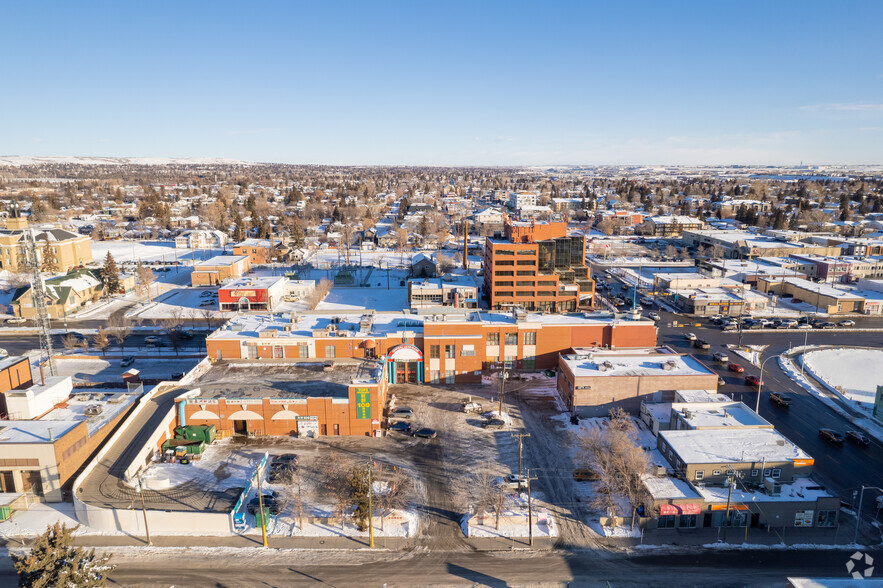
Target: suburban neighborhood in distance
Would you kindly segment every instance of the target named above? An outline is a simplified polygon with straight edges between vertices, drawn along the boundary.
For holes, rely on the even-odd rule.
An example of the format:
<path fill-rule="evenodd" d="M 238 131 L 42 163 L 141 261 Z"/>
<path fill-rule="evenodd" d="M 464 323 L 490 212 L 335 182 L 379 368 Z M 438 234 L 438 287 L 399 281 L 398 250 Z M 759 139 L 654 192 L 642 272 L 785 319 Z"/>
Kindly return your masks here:
<path fill-rule="evenodd" d="M 883 81 L 878 40 L 883 4 L 574 2 L 445 4 L 388 2 L 287 3 L 262 0 L 251 4 L 10 3 L 0 21 L 0 52 L 6 55 L 0 139 L 0 587 L 524 587 L 692 587 L 883 588 Z"/>

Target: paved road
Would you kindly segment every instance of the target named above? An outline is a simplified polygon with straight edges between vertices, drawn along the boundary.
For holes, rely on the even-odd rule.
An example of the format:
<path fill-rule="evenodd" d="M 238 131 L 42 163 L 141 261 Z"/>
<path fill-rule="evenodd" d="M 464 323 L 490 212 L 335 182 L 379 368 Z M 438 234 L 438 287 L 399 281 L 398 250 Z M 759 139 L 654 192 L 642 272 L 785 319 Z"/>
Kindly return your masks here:
<path fill-rule="evenodd" d="M 770 359 L 764 366 L 764 385 L 759 404 L 759 413 L 787 437 L 807 452 L 816 460 L 815 475 L 829 489 L 850 503 L 862 485 L 883 487 L 883 446 L 875 439 L 867 449 L 847 442 L 840 446 L 823 441 L 818 435 L 818 429 L 826 427 L 841 431 L 857 428 L 854 424 L 805 391 L 780 369 L 777 359 Z M 760 368 L 730 354 L 730 360 L 745 366 L 745 374 L 730 373 L 726 367 L 713 361 L 710 354 L 724 349 L 723 345 L 738 343 L 738 333 L 724 333 L 718 328 L 705 326 L 699 327 L 670 328 L 666 326 L 670 321 L 685 319 L 662 311 L 658 341 L 682 352 L 691 353 L 726 380 L 720 391 L 746 403 L 753 408 L 757 405 L 757 390 L 744 384 L 744 375 L 760 375 Z M 805 336 L 809 345 L 822 344 L 828 345 L 883 346 L 883 338 L 880 333 L 840 332 L 814 331 L 800 333 L 743 331 L 743 344 L 768 345 L 761 358 L 774 357 L 794 346 L 803 345 Z M 769 394 L 772 390 L 788 392 L 795 400 L 789 408 L 780 407 L 769 400 Z M 694 349 L 684 338 L 684 333 L 690 331 L 711 343 L 711 349 L 704 351 Z M 873 504 L 873 495 L 869 492 L 865 499 L 864 516 L 873 518 L 876 514 Z"/>
<path fill-rule="evenodd" d="M 133 418 L 129 418 L 126 431 L 109 450 L 84 481 L 77 496 L 84 502 L 104 507 L 117 507 L 130 508 L 135 501 L 140 501 L 138 494 L 128 485 L 123 482 L 123 474 L 147 439 L 157 428 L 162 420 L 174 406 L 174 398 L 183 391 L 179 388 L 171 388 L 157 394 L 148 401 L 149 406 Z M 239 493 L 214 492 L 189 483 L 166 490 L 148 490 L 143 493 L 147 507 L 171 511 L 197 511 L 230 512 Z"/>
<path fill-rule="evenodd" d="M 310 586 L 359 587 L 390 586 L 565 586 L 760 586 L 783 585 L 788 576 L 847 578 L 845 564 L 853 550 L 793 551 L 764 551 L 755 551 L 640 554 L 632 556 L 591 552 L 480 552 L 460 553 L 438 552 L 401 554 L 352 552 L 347 562 L 331 552 L 317 562 L 315 553 L 265 552 L 260 558 L 190 553 L 182 557 L 180 552 L 117 557 L 118 568 L 110 574 L 109 585 L 142 586 Z M 8 564 L 3 561 L 0 565 L 0 585 L 14 585 L 15 579 Z M 883 555 L 878 549 L 867 552 L 878 562 Z"/>
<path fill-rule="evenodd" d="M 40 344 L 39 335 L 35 333 L 8 335 L 0 334 L 0 348 L 6 349 L 10 355 L 21 355 L 38 348 Z M 125 338 L 125 343 L 122 352 L 127 354 L 132 353 L 144 354 L 151 352 L 146 346 L 145 338 L 149 336 L 159 336 L 167 349 L 171 349 L 171 343 L 167 335 L 161 330 L 150 331 L 144 330 L 133 334 Z M 205 350 L 205 339 L 206 333 L 194 331 L 191 339 L 182 341 L 180 353 L 191 353 Z M 53 335 L 53 348 L 59 352 L 65 350 L 62 340 L 63 335 Z M 118 356 L 121 351 L 114 340 L 109 351 Z M 70 332 L 80 332 L 74 328 L 70 328 Z M 92 334 L 86 334 L 85 336 L 91 340 Z M 84 329 L 88 327 L 78 325 L 78 328 Z"/>

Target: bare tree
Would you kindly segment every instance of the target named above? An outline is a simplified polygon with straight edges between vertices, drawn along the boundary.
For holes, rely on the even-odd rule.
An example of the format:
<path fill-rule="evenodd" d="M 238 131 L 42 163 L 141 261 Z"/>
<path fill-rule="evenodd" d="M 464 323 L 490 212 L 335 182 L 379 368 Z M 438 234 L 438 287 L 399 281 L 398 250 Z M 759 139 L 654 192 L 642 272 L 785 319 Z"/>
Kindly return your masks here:
<path fill-rule="evenodd" d="M 474 483 L 472 487 L 476 514 L 479 512 L 486 513 L 491 510 L 495 515 L 495 528 L 499 530 L 500 517 L 505 505 L 507 497 L 506 487 L 504 486 L 500 477 L 492 469 L 489 464 L 486 464 L 477 471 L 474 477 Z"/>
<path fill-rule="evenodd" d="M 676 247 L 672 244 L 668 244 L 665 249 L 664 256 L 668 259 L 673 259 L 677 257 L 678 251 Z"/>
<path fill-rule="evenodd" d="M 107 321 L 107 325 L 110 336 L 117 340 L 123 350 L 124 347 L 125 339 L 133 332 L 133 326 L 130 320 L 121 313 L 117 313 L 111 315 Z"/>
<path fill-rule="evenodd" d="M 207 308 L 203 308 L 200 312 L 201 315 L 206 324 L 206 328 L 211 329 L 214 312 L 213 310 Z"/>
<path fill-rule="evenodd" d="M 351 490 L 349 480 L 351 469 L 348 462 L 334 452 L 326 462 L 323 474 L 324 474 L 321 486 L 326 496 L 331 502 L 334 518 L 338 518 L 343 530 L 345 523 L 346 513 L 351 504 Z"/>
<path fill-rule="evenodd" d="M 149 267 L 139 264 L 136 270 L 136 280 L 138 284 L 139 291 L 143 294 L 146 293 L 148 298 L 149 303 L 151 300 L 151 286 L 156 280 L 156 275 Z"/>
<path fill-rule="evenodd" d="M 630 417 L 621 409 L 612 409 L 606 427 L 592 429 L 581 439 L 580 456 L 585 466 L 594 470 L 599 477 L 596 497 L 592 505 L 607 514 L 611 527 L 616 527 L 616 518 L 619 513 L 619 497 L 625 497 L 630 504 L 633 527 L 637 508 L 644 500 L 647 494 L 642 480 L 649 470 L 649 461 L 646 454 L 637 442 L 637 431 Z"/>
<path fill-rule="evenodd" d="M 284 510 L 294 510 L 298 520 L 298 527 L 302 532 L 304 528 L 303 518 L 304 514 L 304 504 L 306 497 L 306 488 L 301 474 L 297 466 L 293 464 L 289 464 L 283 468 L 280 474 L 280 482 L 285 488 L 281 501 Z"/>
<path fill-rule="evenodd" d="M 614 222 L 608 218 L 603 218 L 596 226 L 597 230 L 603 233 L 608 236 L 613 235 L 615 227 Z"/>
<path fill-rule="evenodd" d="M 108 346 L 110 345 L 110 340 L 107 334 L 103 328 L 99 327 L 97 334 L 93 338 L 93 345 L 101 351 L 102 355 L 104 355 Z"/>
<path fill-rule="evenodd" d="M 404 474 L 403 470 L 397 467 L 379 464 L 374 471 L 374 477 L 380 490 L 373 494 L 374 507 L 381 517 L 381 531 L 384 530 L 385 517 L 391 514 L 394 510 L 403 508 L 408 503 L 412 486 L 412 481 L 410 477 Z"/>
<path fill-rule="evenodd" d="M 81 347 L 79 338 L 77 338 L 73 333 L 68 333 L 62 337 L 62 343 L 64 347 L 68 352 L 73 353 L 77 349 Z"/>
<path fill-rule="evenodd" d="M 315 309 L 320 302 L 327 296 L 330 291 L 332 286 L 332 282 L 326 279 L 322 279 L 307 296 L 305 300 L 309 309 L 311 310 Z"/>

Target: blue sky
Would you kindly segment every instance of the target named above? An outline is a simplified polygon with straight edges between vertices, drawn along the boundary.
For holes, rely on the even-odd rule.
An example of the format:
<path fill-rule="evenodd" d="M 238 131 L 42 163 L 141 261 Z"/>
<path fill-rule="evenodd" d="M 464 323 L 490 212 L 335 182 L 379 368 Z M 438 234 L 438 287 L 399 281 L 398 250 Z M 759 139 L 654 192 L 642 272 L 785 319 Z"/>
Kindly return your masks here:
<path fill-rule="evenodd" d="M 238 158 L 251 161 L 332 164 L 519 165 L 548 164 L 883 164 L 883 47 L 879 39 L 883 2 L 776 2 L 276 2 L 5 2 L 0 9 L 0 154 Z"/>

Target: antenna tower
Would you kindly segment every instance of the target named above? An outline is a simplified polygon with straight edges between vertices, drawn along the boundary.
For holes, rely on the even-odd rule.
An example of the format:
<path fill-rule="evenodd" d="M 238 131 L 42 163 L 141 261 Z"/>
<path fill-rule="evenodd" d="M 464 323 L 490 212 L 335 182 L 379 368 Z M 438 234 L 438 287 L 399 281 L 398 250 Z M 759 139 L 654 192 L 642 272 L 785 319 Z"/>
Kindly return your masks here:
<path fill-rule="evenodd" d="M 41 353 L 41 363 L 45 362 L 49 367 L 50 374 L 54 376 L 56 372 L 53 357 L 50 323 L 46 306 L 46 294 L 37 256 L 37 248 L 33 229 L 25 227 L 23 231 L 25 242 L 26 256 L 30 272 L 29 277 L 32 301 L 36 312 L 35 320 L 39 328 Z"/>

